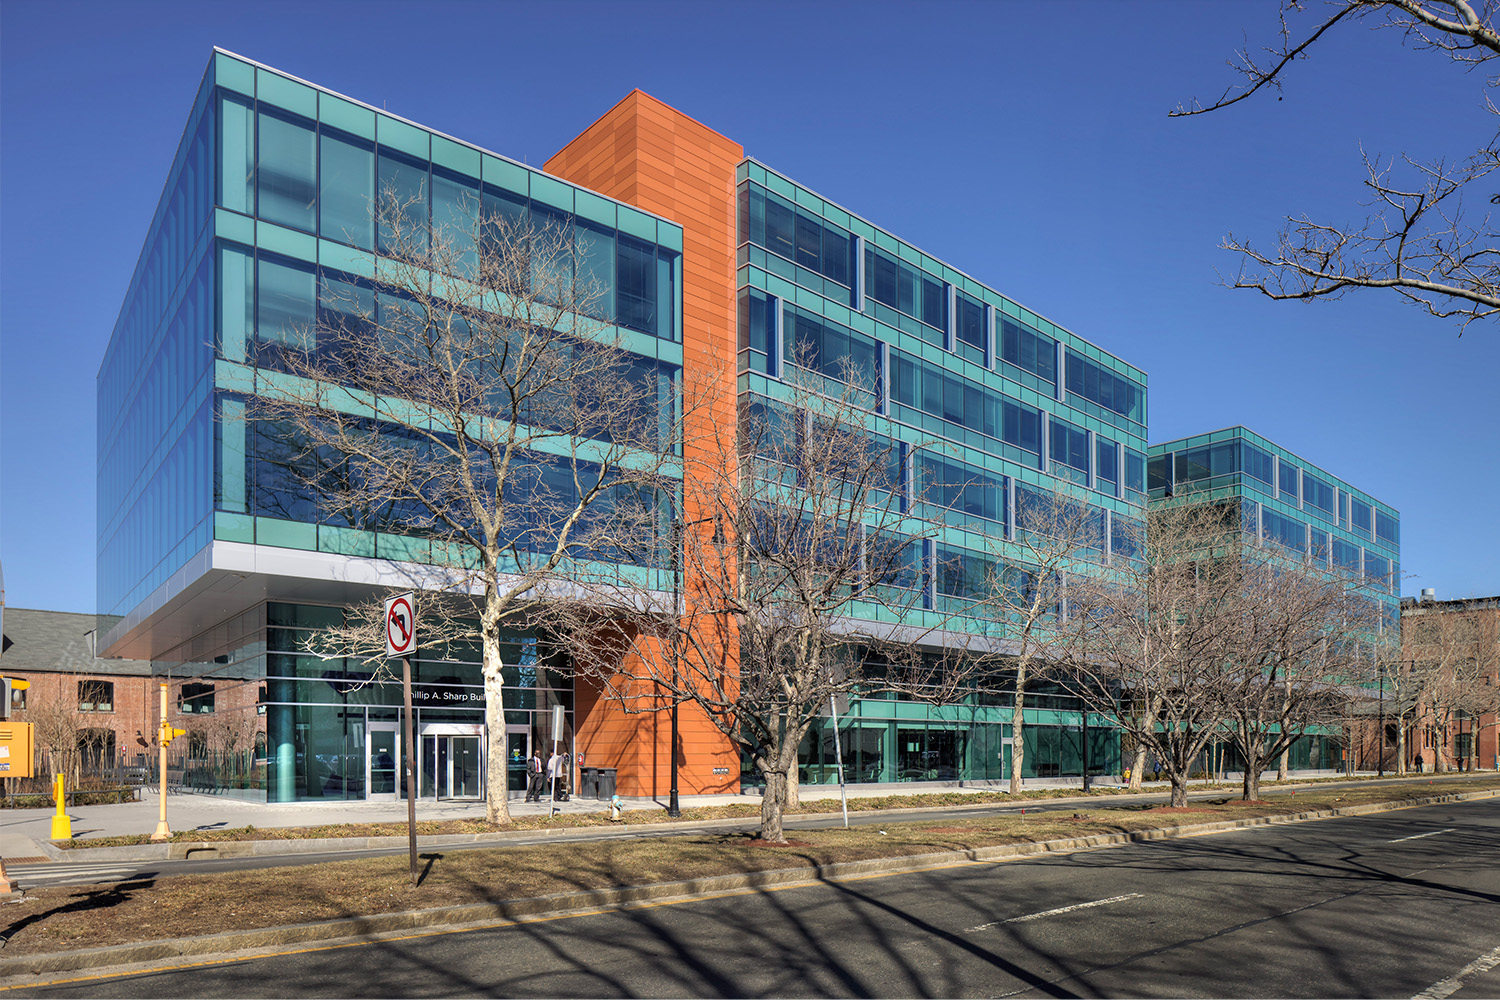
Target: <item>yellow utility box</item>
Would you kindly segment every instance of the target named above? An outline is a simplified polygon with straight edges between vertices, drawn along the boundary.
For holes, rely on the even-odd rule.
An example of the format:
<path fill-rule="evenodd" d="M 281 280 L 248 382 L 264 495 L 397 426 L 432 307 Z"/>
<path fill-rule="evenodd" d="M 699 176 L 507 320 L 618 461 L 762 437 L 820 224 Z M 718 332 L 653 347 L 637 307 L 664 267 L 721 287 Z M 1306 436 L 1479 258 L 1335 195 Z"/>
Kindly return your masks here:
<path fill-rule="evenodd" d="M 22 722 L 0 722 L 0 777 L 33 777 L 34 747 L 33 724 Z"/>

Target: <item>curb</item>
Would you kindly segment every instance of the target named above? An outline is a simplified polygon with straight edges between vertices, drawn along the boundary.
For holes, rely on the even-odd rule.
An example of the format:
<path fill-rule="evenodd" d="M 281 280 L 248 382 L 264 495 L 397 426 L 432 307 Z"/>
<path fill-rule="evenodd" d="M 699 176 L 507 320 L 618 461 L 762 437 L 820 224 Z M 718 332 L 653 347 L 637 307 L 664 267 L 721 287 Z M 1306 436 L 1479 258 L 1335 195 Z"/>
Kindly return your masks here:
<path fill-rule="evenodd" d="M 1429 805 L 1500 797 L 1500 788 L 1317 810 L 1281 816 L 1249 818 L 1031 843 L 1000 845 L 977 849 L 700 878 L 677 882 L 573 892 L 496 902 L 390 913 L 311 923 L 6 959 L 0 958 L 0 978 L 75 971 L 297 944 L 364 938 L 388 933 L 510 921 L 527 917 L 701 894 L 921 870 L 968 861 L 991 861 L 1182 838 L 1248 828 L 1375 813 Z"/>

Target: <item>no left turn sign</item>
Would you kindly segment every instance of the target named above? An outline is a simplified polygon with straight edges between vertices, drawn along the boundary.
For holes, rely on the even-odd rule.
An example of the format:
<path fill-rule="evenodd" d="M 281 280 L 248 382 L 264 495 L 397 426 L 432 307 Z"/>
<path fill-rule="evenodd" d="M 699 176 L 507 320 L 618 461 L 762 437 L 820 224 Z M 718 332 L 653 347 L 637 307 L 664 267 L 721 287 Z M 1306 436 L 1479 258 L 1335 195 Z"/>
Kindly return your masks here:
<path fill-rule="evenodd" d="M 414 594 L 406 593 L 385 600 L 385 615 L 387 639 L 387 657 L 402 657 L 411 655 L 416 647 L 416 629 L 414 609 Z"/>

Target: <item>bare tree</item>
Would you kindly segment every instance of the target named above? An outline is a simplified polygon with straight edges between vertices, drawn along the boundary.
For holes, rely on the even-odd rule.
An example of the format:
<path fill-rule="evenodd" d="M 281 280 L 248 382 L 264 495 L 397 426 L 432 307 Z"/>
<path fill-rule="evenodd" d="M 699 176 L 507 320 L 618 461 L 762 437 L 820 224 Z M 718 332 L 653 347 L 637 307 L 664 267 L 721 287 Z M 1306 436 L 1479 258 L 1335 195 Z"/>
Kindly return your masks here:
<path fill-rule="evenodd" d="M 1237 593 L 1242 609 L 1229 664 L 1225 704 L 1230 742 L 1239 750 L 1244 766 L 1243 799 L 1259 800 L 1260 776 L 1272 759 L 1284 756 L 1298 740 L 1315 733 L 1340 731 L 1351 691 L 1358 691 L 1368 701 L 1368 685 L 1375 678 L 1368 648 L 1379 627 L 1377 604 L 1361 593 L 1361 583 L 1324 568 L 1304 565 L 1301 554 L 1281 552 L 1273 543 L 1263 548 L 1246 547 L 1230 558 L 1239 576 Z"/>
<path fill-rule="evenodd" d="M 1060 479 L 1052 490 L 1040 490 L 1017 483 L 1014 540 L 992 537 L 992 553 L 980 591 L 983 596 L 967 612 L 981 619 L 983 633 L 996 641 L 996 652 L 990 654 L 1012 696 L 1012 736 L 1009 791 L 1020 793 L 1025 759 L 1025 708 L 1028 685 L 1066 655 L 1058 646 L 1072 638 L 1072 631 L 1058 626 L 1070 577 L 1098 572 L 1094 565 L 1104 562 L 1103 510 L 1089 504 Z M 962 593 L 969 589 L 960 578 L 957 586 L 939 586 L 940 592 Z M 939 566 L 940 574 L 954 573 L 954 568 Z"/>
<path fill-rule="evenodd" d="M 1389 288 L 1434 316 L 1456 319 L 1461 332 L 1474 322 L 1500 313 L 1500 251 L 1487 206 L 1495 202 L 1489 191 L 1464 197 L 1468 189 L 1500 168 L 1500 133 L 1458 159 L 1391 158 L 1364 152 L 1370 212 L 1362 226 L 1349 226 L 1289 217 L 1273 250 L 1264 251 L 1230 233 L 1221 245 L 1245 258 L 1232 287 L 1254 289 L 1277 300 L 1335 299 L 1354 288 Z M 1212 102 L 1178 106 L 1172 116 L 1197 115 L 1226 108 L 1263 90 L 1280 90 L 1293 64 L 1310 53 L 1325 33 L 1352 24 L 1397 30 L 1406 45 L 1439 53 L 1465 70 L 1486 67 L 1500 54 L 1500 36 L 1494 28 L 1492 6 L 1463 0 L 1334 0 L 1312 17 L 1301 0 L 1287 0 L 1282 7 L 1279 40 L 1261 52 L 1240 51 L 1232 65 L 1243 79 Z M 1500 112 L 1486 94 L 1484 106 L 1492 115 Z M 1485 85 L 1493 89 L 1498 79 L 1491 71 Z"/>
<path fill-rule="evenodd" d="M 1066 645 L 1072 687 L 1088 709 L 1111 720 L 1134 745 L 1150 753 L 1167 773 L 1173 806 L 1184 806 L 1191 769 L 1210 743 L 1228 737 L 1228 703 L 1236 678 L 1232 665 L 1245 611 L 1236 556 L 1242 544 L 1237 505 L 1180 502 L 1154 505 L 1146 514 L 1145 543 L 1136 558 L 1119 561 L 1098 577 L 1079 577 L 1069 587 L 1070 625 L 1076 637 Z"/>
<path fill-rule="evenodd" d="M 412 538 L 414 554 L 387 556 L 412 586 L 474 597 L 474 632 L 481 650 L 488 731 L 488 821 L 508 821 L 501 650 L 502 626 L 520 620 L 573 565 L 618 554 L 597 548 L 594 528 L 637 489 L 649 489 L 671 450 L 676 429 L 670 373 L 620 347 L 602 283 L 588 279 L 585 238 L 568 225 L 486 213 L 466 204 L 456 225 L 429 227 L 423 203 L 403 203 L 388 190 L 378 201 L 380 246 L 371 277 L 359 282 L 323 278 L 317 324 L 311 329 L 260 330 L 256 364 L 280 373 L 261 376 L 247 408 L 261 460 L 278 466 L 293 504 L 316 498 L 324 520 Z"/>
<path fill-rule="evenodd" d="M 571 640 L 579 668 L 626 712 L 657 712 L 679 704 L 738 746 L 764 779 L 760 837 L 784 843 L 783 813 L 794 806 L 799 743 L 834 700 L 885 689 L 914 690 L 947 674 L 915 653 L 916 632 L 900 624 L 910 610 L 922 607 L 925 575 L 919 552 L 931 526 L 905 514 L 899 445 L 871 410 L 873 395 L 850 370 L 839 384 L 804 369 L 788 367 L 789 398 L 742 401 L 737 428 L 718 425 L 711 438 L 693 447 L 667 529 L 655 528 L 655 540 L 667 549 L 657 561 L 674 578 L 649 587 L 617 576 L 599 579 L 575 601 L 550 604 L 555 630 Z"/>

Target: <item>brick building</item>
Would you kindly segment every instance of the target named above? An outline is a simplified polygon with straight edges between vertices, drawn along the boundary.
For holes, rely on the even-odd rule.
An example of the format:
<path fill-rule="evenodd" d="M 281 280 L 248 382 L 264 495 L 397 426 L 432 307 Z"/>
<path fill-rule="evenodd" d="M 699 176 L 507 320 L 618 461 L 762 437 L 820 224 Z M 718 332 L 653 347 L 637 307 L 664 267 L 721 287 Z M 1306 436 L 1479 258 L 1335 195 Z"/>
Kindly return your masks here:
<path fill-rule="evenodd" d="M 0 674 L 31 683 L 28 689 L 12 691 L 12 720 L 33 723 L 43 774 L 76 762 L 88 768 L 135 763 L 137 754 L 156 752 L 155 735 L 160 719 L 160 683 L 168 682 L 169 722 L 190 734 L 181 749 L 190 757 L 232 749 L 252 750 L 265 726 L 246 723 L 260 717 L 254 712 L 223 711 L 253 707 L 258 693 L 253 685 L 215 683 L 204 678 L 157 676 L 150 661 L 102 658 L 95 655 L 95 636 L 113 626 L 116 618 L 78 613 L 6 608 L 3 629 L 10 644 L 0 659 Z"/>
<path fill-rule="evenodd" d="M 1497 753 L 1497 712 L 1500 707 L 1500 596 L 1437 601 L 1432 590 L 1424 590 L 1421 598 L 1402 600 L 1401 658 L 1397 668 L 1410 678 L 1416 703 L 1407 753 L 1412 765 L 1420 754 L 1424 768 L 1432 770 L 1471 769 L 1500 769 L 1500 757 Z"/>

